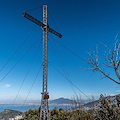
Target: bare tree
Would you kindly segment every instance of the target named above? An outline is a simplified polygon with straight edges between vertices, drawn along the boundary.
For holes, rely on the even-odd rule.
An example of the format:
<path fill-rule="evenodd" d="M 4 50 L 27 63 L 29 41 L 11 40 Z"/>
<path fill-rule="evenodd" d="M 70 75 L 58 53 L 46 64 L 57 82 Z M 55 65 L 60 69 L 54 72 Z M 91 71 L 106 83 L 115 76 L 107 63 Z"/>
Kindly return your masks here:
<path fill-rule="evenodd" d="M 75 95 L 77 96 L 73 96 L 72 101 L 71 111 L 72 109 L 73 111 L 78 109 L 82 111 L 83 109 L 83 103 L 84 103 L 81 96 Z"/>
<path fill-rule="evenodd" d="M 112 49 L 108 48 L 108 46 L 107 45 L 102 43 L 105 48 L 106 48 L 107 52 L 105 52 L 104 57 L 105 59 L 103 63 L 101 63 L 100 63 L 98 53 L 98 47 L 96 47 L 96 52 L 94 53 L 88 52 L 89 58 L 88 57 L 88 62 L 87 62 L 90 66 L 90 68 L 87 68 L 87 69 L 95 71 L 97 71 L 101 72 L 104 76 L 105 77 L 106 77 L 118 84 L 120 84 L 120 42 L 118 42 L 117 36 L 116 36 L 113 47 Z M 115 79 L 109 74 L 111 73 L 107 73 L 103 68 L 101 68 L 100 64 L 103 64 L 101 65 L 104 66 L 108 68 L 112 68 L 114 70 L 117 77 L 117 79 Z"/>

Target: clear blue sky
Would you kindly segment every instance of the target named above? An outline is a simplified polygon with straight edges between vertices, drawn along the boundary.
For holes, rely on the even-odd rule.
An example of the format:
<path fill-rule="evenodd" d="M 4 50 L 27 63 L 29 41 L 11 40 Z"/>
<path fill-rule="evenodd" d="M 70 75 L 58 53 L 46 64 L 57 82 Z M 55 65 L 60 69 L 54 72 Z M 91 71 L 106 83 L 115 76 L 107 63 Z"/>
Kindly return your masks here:
<path fill-rule="evenodd" d="M 48 22 L 49 26 L 57 30 L 50 16 L 52 16 L 53 19 L 63 37 L 64 38 L 60 39 L 49 33 L 48 46 L 48 61 L 54 66 L 62 73 L 64 74 L 62 67 L 64 66 L 65 71 L 67 71 L 71 81 L 81 90 L 88 96 L 94 95 L 97 99 L 101 93 L 112 94 L 119 94 L 119 86 L 113 82 L 108 79 L 104 79 L 100 80 L 101 76 L 100 72 L 95 72 L 84 70 L 83 71 L 82 67 L 89 67 L 86 63 L 75 56 L 58 44 L 53 41 L 50 36 L 51 36 L 84 59 L 87 59 L 88 56 L 86 52 L 90 50 L 93 51 L 96 49 L 97 44 L 99 48 L 99 53 L 102 62 L 104 60 L 102 56 L 104 53 L 105 49 L 99 42 L 106 42 L 110 48 L 113 44 L 113 41 L 116 35 L 120 30 L 120 0 L 57 0 L 0 0 L 0 68 L 4 65 L 11 56 L 29 34 L 36 25 L 22 16 L 23 11 L 26 11 L 33 8 L 36 8 L 45 4 L 49 5 L 48 6 Z M 7 76 L 0 84 L 0 103 L 4 100 L 8 102 L 14 99 L 19 89 L 35 53 L 36 49 L 37 51 L 38 44 L 33 47 L 33 48 L 17 65 Z M 48 63 L 48 90 L 50 95 L 50 99 L 60 98 L 58 97 L 72 98 L 75 94 L 71 86 L 67 80 L 62 76 Z M 17 98 L 17 101 L 21 100 L 23 101 L 27 95 L 34 80 L 38 70 L 42 63 L 42 43 L 39 50 L 31 69 Z M 12 58 L 10 62 L 0 73 L 0 80 L 21 57 L 30 47 L 36 39 L 42 39 L 42 29 L 38 26 L 17 54 Z M 28 98 L 28 100 L 38 100 L 42 97 L 40 93 L 42 89 L 42 68 L 40 74 L 38 77 Z M 38 19 L 42 21 L 42 8 L 34 11 L 29 11 L 29 13 Z M 84 95 L 74 88 L 74 91 L 76 91 L 77 95 L 81 95 L 83 99 L 87 99 Z M 59 56 L 60 54 L 62 60 L 61 65 L 56 57 L 55 52 Z"/>

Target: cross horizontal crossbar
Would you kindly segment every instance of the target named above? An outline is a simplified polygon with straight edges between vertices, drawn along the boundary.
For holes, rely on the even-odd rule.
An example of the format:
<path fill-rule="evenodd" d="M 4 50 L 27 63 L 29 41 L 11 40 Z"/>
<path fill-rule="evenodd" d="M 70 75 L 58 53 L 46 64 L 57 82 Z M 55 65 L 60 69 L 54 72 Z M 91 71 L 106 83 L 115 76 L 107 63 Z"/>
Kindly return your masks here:
<path fill-rule="evenodd" d="M 38 25 L 43 28 L 43 27 L 47 25 L 44 24 L 43 23 L 32 16 L 25 12 L 23 12 L 23 17 L 27 18 L 28 19 Z M 62 35 L 48 26 L 47 26 L 47 30 L 60 38 L 62 38 Z"/>

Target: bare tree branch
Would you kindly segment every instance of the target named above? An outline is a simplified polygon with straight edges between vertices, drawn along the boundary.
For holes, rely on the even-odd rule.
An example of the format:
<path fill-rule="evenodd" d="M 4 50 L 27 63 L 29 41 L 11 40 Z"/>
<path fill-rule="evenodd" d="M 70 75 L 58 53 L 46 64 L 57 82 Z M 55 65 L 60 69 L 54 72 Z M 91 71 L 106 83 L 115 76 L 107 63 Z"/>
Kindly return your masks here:
<path fill-rule="evenodd" d="M 95 53 L 91 53 L 89 50 L 88 54 L 89 56 L 87 64 L 88 63 L 91 67 L 86 69 L 96 71 L 102 72 L 101 73 L 106 77 L 118 84 L 120 84 L 120 80 L 119 82 L 120 78 L 120 44 L 117 39 L 118 33 L 115 38 L 114 44 L 112 49 L 109 49 L 107 45 L 102 43 L 107 50 L 109 52 L 105 52 L 104 56 L 105 60 L 103 63 L 105 67 L 106 66 L 107 68 L 111 68 L 114 69 L 116 75 L 118 79 L 119 80 L 117 80 L 110 76 L 110 74 L 108 74 L 103 70 L 101 69 L 99 64 L 103 64 L 99 62 L 98 50 L 98 46 L 96 47 L 96 51 Z"/>

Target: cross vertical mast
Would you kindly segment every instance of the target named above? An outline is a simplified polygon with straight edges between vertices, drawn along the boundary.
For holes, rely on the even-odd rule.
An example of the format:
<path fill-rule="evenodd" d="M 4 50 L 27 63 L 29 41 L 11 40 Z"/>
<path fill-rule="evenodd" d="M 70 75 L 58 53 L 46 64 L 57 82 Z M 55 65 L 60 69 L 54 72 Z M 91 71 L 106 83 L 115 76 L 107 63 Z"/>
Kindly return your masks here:
<path fill-rule="evenodd" d="M 45 24 L 45 26 L 43 28 L 43 92 L 47 92 L 47 6 L 43 6 L 43 24 Z"/>
<path fill-rule="evenodd" d="M 39 120 L 49 120 L 49 108 L 48 103 L 49 95 L 47 91 L 47 62 L 48 64 L 47 59 L 47 39 L 48 35 L 47 37 L 47 32 L 49 32 L 55 35 L 60 38 L 62 38 L 62 35 L 53 29 L 48 26 L 47 21 L 47 5 L 44 5 L 43 8 L 43 22 L 40 21 L 35 18 L 29 14 L 25 12 L 23 12 L 23 17 L 24 17 L 36 24 L 40 26 L 43 30 L 43 82 L 42 91 L 41 95 L 42 93 L 41 106 Z"/>
<path fill-rule="evenodd" d="M 43 8 L 43 24 L 46 25 L 42 28 L 43 30 L 43 81 L 42 96 L 41 106 L 40 115 L 40 119 L 38 120 L 49 120 L 49 115 L 48 110 L 49 112 L 48 102 L 49 96 L 47 90 L 47 25 L 48 27 L 47 22 L 47 5 L 44 5 Z"/>

